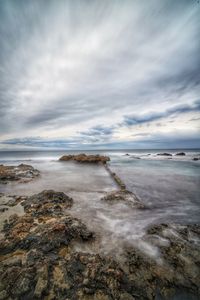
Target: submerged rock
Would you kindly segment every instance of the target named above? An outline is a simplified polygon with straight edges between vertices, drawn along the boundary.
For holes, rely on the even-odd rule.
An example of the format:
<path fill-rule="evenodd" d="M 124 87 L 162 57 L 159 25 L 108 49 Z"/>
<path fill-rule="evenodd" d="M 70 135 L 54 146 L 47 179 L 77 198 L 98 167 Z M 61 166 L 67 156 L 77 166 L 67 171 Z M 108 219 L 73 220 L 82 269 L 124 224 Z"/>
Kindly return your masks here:
<path fill-rule="evenodd" d="M 178 152 L 180 153 L 176 153 L 176 156 L 183 156 L 187 155 L 183 152 Z"/>
<path fill-rule="evenodd" d="M 140 201 L 132 192 L 125 190 L 118 190 L 120 191 L 116 191 L 108 193 L 108 194 L 100 200 L 105 201 L 108 203 L 113 204 L 119 202 L 121 202 L 130 206 L 133 208 L 144 208 L 144 206 Z"/>
<path fill-rule="evenodd" d="M 40 172 L 32 167 L 32 166 L 24 164 L 21 164 L 17 166 L 10 166 L 0 165 L 0 183 L 7 183 L 10 181 L 14 181 L 27 182 L 38 176 Z"/>
<path fill-rule="evenodd" d="M 167 153 L 163 152 L 165 153 L 159 153 L 156 155 L 161 156 L 172 156 L 172 154 L 171 153 Z"/>
<path fill-rule="evenodd" d="M 79 154 L 77 155 L 65 155 L 63 156 L 58 160 L 63 161 L 69 161 L 71 160 L 83 163 L 100 163 L 107 164 L 105 163 L 111 159 L 107 156 L 93 155 Z"/>

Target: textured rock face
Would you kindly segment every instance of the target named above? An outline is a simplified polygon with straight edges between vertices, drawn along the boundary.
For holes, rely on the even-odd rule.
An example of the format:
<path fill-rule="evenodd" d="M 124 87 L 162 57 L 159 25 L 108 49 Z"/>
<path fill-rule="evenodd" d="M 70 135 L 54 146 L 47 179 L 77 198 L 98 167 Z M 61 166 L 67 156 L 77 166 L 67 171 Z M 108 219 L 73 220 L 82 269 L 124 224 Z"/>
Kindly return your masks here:
<path fill-rule="evenodd" d="M 24 200 L 25 216 L 19 217 L 14 214 L 4 226 L 4 236 L 1 241 L 0 246 L 0 295 L 1 299 L 84 299 L 127 299 L 120 296 L 124 295 L 130 299 L 134 299 L 129 292 L 131 284 L 125 274 L 116 262 L 109 258 L 104 258 L 96 254 L 84 253 L 78 253 L 73 251 L 73 241 L 76 240 L 83 243 L 90 242 L 94 239 L 94 234 L 79 220 L 66 213 L 65 209 L 72 205 L 72 199 L 63 193 L 59 193 L 49 190 L 35 195 Z M 46 210 L 47 204 L 51 206 L 55 208 Z M 60 205 L 58 212 L 53 205 Z"/>
<path fill-rule="evenodd" d="M 106 202 L 112 204 L 120 202 L 124 203 L 128 205 L 133 208 L 144 208 L 144 206 L 140 201 L 132 192 L 125 190 L 121 189 L 123 190 L 116 191 L 109 193 L 104 197 L 101 200 Z"/>
<path fill-rule="evenodd" d="M 200 281 L 199 273 L 200 257 L 200 227 L 196 225 L 190 225 L 186 226 L 161 224 L 150 227 L 146 234 L 136 246 L 130 245 L 124 247 L 123 259 L 120 264 L 110 257 L 97 254 L 77 252 L 73 246 L 74 242 L 91 244 L 95 239 L 95 234 L 89 230 L 81 221 L 70 214 L 70 210 L 74 200 L 63 193 L 50 190 L 46 190 L 38 194 L 28 197 L 19 198 L 24 206 L 25 214 L 20 217 L 14 214 L 4 226 L 3 236 L 0 242 L 0 299 L 20 300 L 25 299 L 58 299 L 64 300 L 68 299 L 77 300 L 132 300 L 155 299 L 159 295 L 164 299 L 170 299 L 176 291 L 187 291 L 189 300 L 191 295 L 195 295 L 198 300 Z M 119 191 L 103 200 L 110 201 L 127 201 L 123 198 L 127 191 Z"/>
<path fill-rule="evenodd" d="M 83 163 L 100 163 L 107 164 L 105 163 L 111 159 L 107 156 L 93 155 L 80 154 L 78 155 L 65 155 L 63 156 L 58 160 L 63 161 L 69 161 L 71 160 Z"/>
<path fill-rule="evenodd" d="M 8 166 L 0 165 L 0 183 L 6 183 L 10 181 L 14 181 L 27 182 L 38 176 L 39 176 L 39 171 L 33 168 L 32 166 L 24 164 L 21 164 L 17 166 Z"/>
<path fill-rule="evenodd" d="M 154 258 L 152 258 L 141 251 L 139 246 L 136 248 L 131 247 L 127 250 L 126 259 L 126 263 L 128 270 L 129 278 L 137 289 L 142 293 L 141 299 L 155 299 L 156 295 L 161 294 L 164 299 L 171 299 L 173 294 L 182 291 L 189 293 L 188 299 L 198 299 L 200 282 L 199 272 L 200 254 L 200 225 L 189 225 L 185 226 L 179 225 L 174 225 L 162 224 L 151 227 L 143 239 L 143 243 L 149 243 L 157 249 L 156 260 L 154 251 Z M 151 250 L 146 247 L 146 251 L 150 254 Z"/>

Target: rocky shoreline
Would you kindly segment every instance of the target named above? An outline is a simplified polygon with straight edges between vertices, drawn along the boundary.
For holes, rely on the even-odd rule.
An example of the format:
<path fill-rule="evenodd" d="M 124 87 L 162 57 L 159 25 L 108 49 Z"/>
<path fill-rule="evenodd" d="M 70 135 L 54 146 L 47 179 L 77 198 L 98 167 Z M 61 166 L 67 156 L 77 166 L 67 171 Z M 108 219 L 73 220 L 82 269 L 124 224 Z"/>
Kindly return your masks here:
<path fill-rule="evenodd" d="M 64 193 L 52 190 L 45 190 L 37 194 L 30 196 L 12 196 L 0 194 L 1 199 L 8 200 L 3 204 L 12 207 L 20 205 L 24 208 L 24 214 L 20 216 L 15 214 L 11 216 L 5 223 L 1 233 L 0 248 L 0 299 L 8 299 L 12 300 L 23 299 L 44 299 L 101 300 L 162 299 L 169 299 L 174 295 L 187 295 L 187 299 L 198 299 L 200 292 L 199 288 L 200 284 L 199 268 L 200 264 L 200 225 L 159 224 L 151 226 L 146 233 L 136 245 L 124 243 L 121 260 L 98 252 L 98 238 L 95 232 L 89 230 L 83 222 L 70 213 L 74 200 Z M 131 192 L 127 191 L 121 179 L 119 184 L 114 177 L 119 189 L 105 195 L 101 200 L 113 205 L 119 202 L 125 203 L 133 209 L 140 209 L 144 206 Z M 95 251 L 86 252 L 78 251 L 74 246 L 75 242 L 89 246 L 96 242 Z M 110 169 L 104 161 L 105 168 L 110 171 L 111 176 L 116 175 Z M 102 161 L 98 158 L 97 164 Z"/>

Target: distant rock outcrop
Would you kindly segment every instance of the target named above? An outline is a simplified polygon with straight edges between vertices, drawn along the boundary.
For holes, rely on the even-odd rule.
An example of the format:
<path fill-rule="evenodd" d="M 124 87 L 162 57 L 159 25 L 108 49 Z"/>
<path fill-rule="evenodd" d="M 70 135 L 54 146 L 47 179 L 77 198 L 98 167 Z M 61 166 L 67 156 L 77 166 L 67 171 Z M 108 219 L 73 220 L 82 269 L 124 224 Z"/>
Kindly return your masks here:
<path fill-rule="evenodd" d="M 172 154 L 170 153 L 159 153 L 156 155 L 161 156 L 172 156 Z"/>
<path fill-rule="evenodd" d="M 83 153 L 84 154 L 72 155 L 65 155 L 63 156 L 58 160 L 63 161 L 71 161 L 69 160 L 76 161 L 82 163 L 100 163 L 106 164 L 107 161 L 110 161 L 110 158 L 108 156 L 94 155 L 87 155 Z"/>
<path fill-rule="evenodd" d="M 176 153 L 176 156 L 183 156 L 187 155 L 183 152 L 178 152 L 180 153 Z"/>

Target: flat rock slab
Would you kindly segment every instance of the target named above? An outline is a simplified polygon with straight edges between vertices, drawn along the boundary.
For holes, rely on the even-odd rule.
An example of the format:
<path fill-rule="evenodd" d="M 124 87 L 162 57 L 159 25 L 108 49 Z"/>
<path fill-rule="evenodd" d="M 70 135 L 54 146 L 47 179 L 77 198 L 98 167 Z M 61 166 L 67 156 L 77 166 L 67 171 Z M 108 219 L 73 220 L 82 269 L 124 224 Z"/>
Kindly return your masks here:
<path fill-rule="evenodd" d="M 100 163 L 107 164 L 105 163 L 111 159 L 107 156 L 93 155 L 79 154 L 77 155 L 65 155 L 63 156 L 58 160 L 63 161 L 69 161 L 71 160 L 82 163 Z"/>
<path fill-rule="evenodd" d="M 10 166 L 0 165 L 0 183 L 7 183 L 11 181 L 29 182 L 29 181 L 38 176 L 39 176 L 40 172 L 32 167 L 31 165 L 21 164 L 17 166 Z"/>

